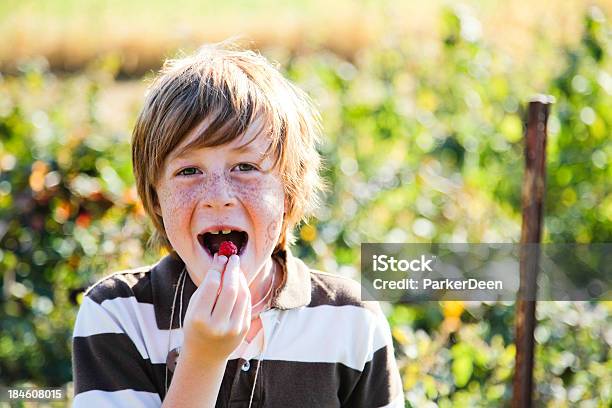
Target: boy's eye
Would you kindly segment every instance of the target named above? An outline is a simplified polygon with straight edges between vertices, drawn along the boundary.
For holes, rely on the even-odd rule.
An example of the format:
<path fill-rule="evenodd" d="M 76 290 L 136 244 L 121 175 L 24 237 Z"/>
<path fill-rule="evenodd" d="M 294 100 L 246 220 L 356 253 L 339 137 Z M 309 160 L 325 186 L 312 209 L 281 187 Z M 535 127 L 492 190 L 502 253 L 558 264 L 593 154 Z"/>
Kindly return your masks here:
<path fill-rule="evenodd" d="M 240 163 L 234 167 L 239 171 L 244 172 L 245 172 L 253 170 L 256 170 L 256 168 L 254 165 L 247 163 Z"/>
<path fill-rule="evenodd" d="M 182 170 L 178 173 L 178 175 L 187 176 L 194 175 L 198 171 L 196 168 L 192 167 L 189 167 Z"/>

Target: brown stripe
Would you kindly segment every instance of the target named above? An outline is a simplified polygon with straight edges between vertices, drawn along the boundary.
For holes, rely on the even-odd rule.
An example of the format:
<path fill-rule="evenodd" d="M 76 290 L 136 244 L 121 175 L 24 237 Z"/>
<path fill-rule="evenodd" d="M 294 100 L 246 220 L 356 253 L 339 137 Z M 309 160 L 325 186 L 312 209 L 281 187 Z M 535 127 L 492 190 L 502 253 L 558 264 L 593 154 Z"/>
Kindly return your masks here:
<path fill-rule="evenodd" d="M 389 356 L 388 348 L 384 347 L 374 353 L 373 359 L 367 363 L 363 372 L 351 368 L 339 363 L 317 363 L 270 360 L 264 360 L 260 374 L 267 392 L 264 399 L 265 408 L 302 407 L 365 407 L 369 408 L 383 406 L 391 402 L 393 397 L 398 395 L 397 385 L 389 374 L 395 373 L 390 369 L 395 367 L 395 362 L 388 359 L 393 359 L 393 355 Z"/>
<path fill-rule="evenodd" d="M 367 362 L 362 373 L 360 374 L 359 379 L 347 400 L 343 400 L 343 406 L 354 407 L 379 407 L 389 404 L 401 391 L 399 383 L 393 375 L 398 373 L 393 353 L 391 353 L 389 347 L 383 347 L 375 352 L 371 361 Z"/>
<path fill-rule="evenodd" d="M 148 359 L 143 359 L 130 338 L 126 334 L 107 333 L 83 337 L 73 337 L 73 372 L 75 384 L 75 394 L 92 390 L 115 391 L 127 389 L 159 393 L 160 376 L 163 372 L 165 365 L 159 364 L 151 364 Z"/>
<path fill-rule="evenodd" d="M 91 286 L 84 294 L 100 305 L 104 300 L 108 300 L 118 298 L 125 298 L 135 296 L 137 301 L 141 303 L 153 303 L 150 280 L 150 273 L 145 271 L 140 272 L 123 272 L 113 274 Z"/>
<path fill-rule="evenodd" d="M 311 301 L 308 307 L 314 307 L 323 305 L 338 306 L 350 305 L 365 308 L 376 314 L 382 314 L 378 302 L 364 301 L 361 300 L 361 285 L 355 280 L 345 277 L 334 275 L 313 270 L 311 271 L 312 289 L 312 296 Z"/>

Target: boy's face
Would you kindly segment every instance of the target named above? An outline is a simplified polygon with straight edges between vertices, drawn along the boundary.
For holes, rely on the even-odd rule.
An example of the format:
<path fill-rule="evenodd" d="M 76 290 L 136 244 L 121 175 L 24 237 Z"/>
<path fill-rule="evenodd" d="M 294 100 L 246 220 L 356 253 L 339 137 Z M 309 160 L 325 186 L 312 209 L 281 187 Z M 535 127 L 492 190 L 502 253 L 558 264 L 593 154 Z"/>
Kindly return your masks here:
<path fill-rule="evenodd" d="M 271 256 L 280 235 L 285 207 L 285 197 L 282 181 L 277 169 L 266 173 L 262 171 L 272 169 L 273 157 L 262 157 L 271 141 L 261 130 L 261 122 L 256 121 L 247 130 L 243 136 L 225 145 L 188 151 L 177 158 L 177 153 L 197 136 L 198 129 L 187 136 L 167 158 L 156 187 L 159 203 L 156 211 L 162 216 L 166 233 L 173 248 L 185 263 L 194 284 L 199 285 L 212 264 L 213 256 L 222 240 L 230 240 L 238 244 L 242 270 L 249 284 L 262 268 L 271 265 Z M 257 138 L 243 149 L 238 148 L 257 134 Z M 225 235 L 218 230 L 230 230 L 238 231 Z M 207 126 L 206 120 L 199 126 Z"/>

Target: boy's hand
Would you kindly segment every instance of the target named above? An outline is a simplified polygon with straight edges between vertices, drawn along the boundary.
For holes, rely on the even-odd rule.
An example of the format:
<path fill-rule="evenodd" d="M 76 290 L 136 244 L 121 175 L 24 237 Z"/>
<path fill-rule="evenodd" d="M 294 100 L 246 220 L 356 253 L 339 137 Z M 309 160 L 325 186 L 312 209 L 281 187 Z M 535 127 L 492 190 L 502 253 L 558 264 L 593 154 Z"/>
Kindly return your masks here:
<path fill-rule="evenodd" d="M 235 350 L 246 335 L 250 327 L 251 304 L 250 293 L 246 279 L 239 266 L 241 260 L 237 255 L 233 255 L 229 258 L 215 254 L 213 265 L 198 288 L 191 297 L 186 314 L 184 324 L 184 343 L 181 358 L 217 363 L 227 359 L 233 350 Z"/>

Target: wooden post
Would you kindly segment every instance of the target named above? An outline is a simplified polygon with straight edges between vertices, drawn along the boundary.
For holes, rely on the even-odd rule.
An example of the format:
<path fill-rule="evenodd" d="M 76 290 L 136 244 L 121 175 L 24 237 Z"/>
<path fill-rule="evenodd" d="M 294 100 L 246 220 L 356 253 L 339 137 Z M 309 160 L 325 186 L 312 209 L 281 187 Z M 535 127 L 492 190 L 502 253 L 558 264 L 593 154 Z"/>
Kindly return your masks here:
<path fill-rule="evenodd" d="M 525 172 L 522 191 L 522 223 L 520 257 L 520 284 L 516 307 L 516 352 L 512 408 L 532 408 L 534 338 L 536 301 L 537 289 L 537 275 L 539 259 L 539 246 L 525 244 L 539 244 L 541 240 L 543 215 L 543 206 L 545 193 L 547 121 L 552 97 L 544 96 L 537 96 L 530 101 L 528 111 L 525 144 Z"/>

